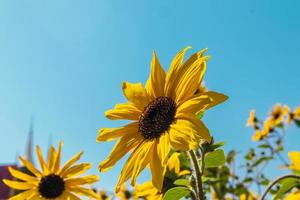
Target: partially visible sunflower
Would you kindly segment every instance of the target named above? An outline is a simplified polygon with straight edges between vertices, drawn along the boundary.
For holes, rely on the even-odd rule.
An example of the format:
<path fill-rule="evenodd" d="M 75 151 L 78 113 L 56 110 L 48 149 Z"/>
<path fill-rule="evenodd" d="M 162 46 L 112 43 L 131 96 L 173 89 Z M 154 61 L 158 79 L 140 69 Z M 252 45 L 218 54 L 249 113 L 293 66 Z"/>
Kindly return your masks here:
<path fill-rule="evenodd" d="M 142 198 L 146 200 L 162 200 L 163 196 L 163 193 L 157 190 L 157 188 L 153 186 L 151 180 L 140 185 L 136 185 L 135 188 L 135 195 L 136 199 Z"/>
<path fill-rule="evenodd" d="M 273 131 L 273 127 L 272 124 L 274 124 L 267 119 L 264 123 L 263 127 L 261 128 L 263 129 L 257 129 L 253 135 L 252 138 L 253 141 L 258 141 L 263 139 L 269 135 L 269 133 Z"/>
<path fill-rule="evenodd" d="M 284 119 L 285 111 L 284 107 L 280 104 L 276 104 L 272 110 L 271 110 L 269 118 L 271 123 L 275 126 L 282 124 Z"/>
<path fill-rule="evenodd" d="M 111 199 L 109 194 L 106 194 L 108 193 L 103 190 L 103 189 L 99 189 L 97 193 L 97 197 L 96 200 L 110 200 Z M 95 198 L 90 198 L 90 200 L 94 199 Z"/>
<path fill-rule="evenodd" d="M 135 199 L 134 193 L 135 192 L 128 190 L 125 184 L 122 184 L 118 193 L 117 192 L 117 196 L 121 199 L 119 200 L 124 200 L 137 199 L 136 197 Z"/>
<path fill-rule="evenodd" d="M 286 122 L 287 124 L 291 124 L 292 121 L 296 120 L 300 121 L 300 107 L 297 107 L 294 111 L 290 111 L 292 110 L 286 105 L 284 106 L 286 117 L 287 115 Z"/>
<path fill-rule="evenodd" d="M 300 152 L 294 151 L 292 151 L 288 153 L 289 158 L 291 162 L 291 165 L 290 163 L 289 167 L 291 170 L 299 171 L 300 173 Z"/>
<path fill-rule="evenodd" d="M 207 56 L 203 56 L 205 49 L 192 55 L 190 58 L 183 62 L 185 52 L 191 47 L 187 47 L 178 53 L 173 60 L 167 75 L 159 63 L 155 51 L 151 63 L 151 70 L 150 75 L 145 87 L 140 83 L 132 83 L 124 82 L 122 86 L 123 92 L 129 102 L 117 104 L 114 109 L 108 110 L 105 114 L 107 118 L 114 120 L 133 120 L 134 122 L 119 128 L 101 128 L 97 138 L 97 142 L 114 140 L 119 138 L 110 155 L 98 166 L 101 172 L 106 171 L 109 169 L 128 152 L 132 152 L 122 171 L 116 186 L 116 191 L 119 191 L 121 185 L 131 178 L 131 184 L 134 185 L 139 174 L 148 165 L 150 165 L 153 185 L 160 191 L 162 187 L 164 175 L 169 153 L 171 147 L 177 150 L 182 150 L 186 151 L 197 147 L 200 140 L 205 140 L 210 141 L 211 137 L 208 130 L 202 122 L 196 117 L 196 113 L 204 111 L 226 100 L 227 96 L 212 91 L 204 92 L 199 90 L 206 68 L 206 61 L 210 58 Z"/>
<path fill-rule="evenodd" d="M 239 200 L 258 200 L 259 199 L 256 194 L 255 196 L 254 194 L 250 192 L 251 193 L 246 194 L 244 193 L 240 195 Z"/>
<path fill-rule="evenodd" d="M 250 126 L 256 129 L 258 129 L 258 120 L 255 113 L 255 110 L 251 110 L 250 113 L 249 117 L 247 121 L 246 126 Z"/>
<path fill-rule="evenodd" d="M 300 198 L 300 190 L 295 190 L 297 191 L 294 191 L 286 196 L 284 199 L 285 200 L 299 200 Z"/>
<path fill-rule="evenodd" d="M 62 167 L 60 167 L 61 163 L 61 158 L 62 142 L 60 142 L 57 152 L 53 146 L 50 148 L 47 161 L 44 160 L 41 150 L 39 146 L 36 147 L 37 156 L 40 164 L 41 170 L 37 169 L 32 163 L 20 157 L 19 158 L 22 163 L 33 175 L 26 174 L 13 168 L 9 168 L 10 173 L 16 178 L 21 181 L 13 181 L 5 179 L 3 181 L 5 184 L 14 189 L 25 191 L 9 199 L 10 200 L 47 200 L 51 199 L 62 200 L 80 200 L 79 196 L 97 197 L 96 196 L 92 189 L 87 189 L 82 185 L 91 184 L 99 180 L 97 175 L 90 175 L 81 177 L 77 177 L 81 174 L 87 171 L 92 165 L 89 163 L 83 163 L 74 165 L 80 158 L 82 154 L 82 151 L 73 157 Z"/>

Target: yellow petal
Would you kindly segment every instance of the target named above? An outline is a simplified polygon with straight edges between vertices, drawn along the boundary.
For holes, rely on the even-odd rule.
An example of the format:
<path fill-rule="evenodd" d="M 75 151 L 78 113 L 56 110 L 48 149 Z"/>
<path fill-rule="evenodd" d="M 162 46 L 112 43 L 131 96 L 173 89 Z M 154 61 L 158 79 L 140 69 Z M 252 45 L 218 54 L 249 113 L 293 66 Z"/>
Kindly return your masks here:
<path fill-rule="evenodd" d="M 122 136 L 126 135 L 127 134 L 133 133 L 137 133 L 138 129 L 138 122 L 134 122 L 134 123 L 129 124 L 122 127 L 116 128 L 101 128 L 98 133 L 97 141 L 99 142 L 104 141 L 110 141 Z"/>
<path fill-rule="evenodd" d="M 201 95 L 206 95 L 210 97 L 211 101 L 209 105 L 208 105 L 206 109 L 208 109 L 217 105 L 227 100 L 228 98 L 229 97 L 223 94 L 211 91 L 209 91 L 204 93 Z"/>
<path fill-rule="evenodd" d="M 172 154 L 169 159 L 168 162 L 167 166 L 169 171 L 174 171 L 177 175 L 180 171 L 180 162 L 179 157 L 180 153 L 176 152 Z"/>
<path fill-rule="evenodd" d="M 34 167 L 32 163 L 26 160 L 21 157 L 19 157 L 20 160 L 25 167 L 36 176 L 39 177 L 43 174 L 42 173 Z"/>
<path fill-rule="evenodd" d="M 42 154 L 41 148 L 38 146 L 36 146 L 36 151 L 37 155 L 40 165 L 40 166 L 42 170 L 44 175 L 48 174 L 49 172 L 48 166 L 47 165 Z"/>
<path fill-rule="evenodd" d="M 203 122 L 199 119 L 198 118 L 189 116 L 190 117 L 183 117 L 184 121 L 180 121 L 180 122 L 184 123 L 179 125 L 182 126 L 190 126 L 191 130 L 191 132 L 190 133 L 194 135 L 192 136 L 200 139 L 203 140 L 205 140 L 210 143 L 212 139 L 208 129 L 207 128 Z"/>
<path fill-rule="evenodd" d="M 162 134 L 158 140 L 157 149 L 157 153 L 162 165 L 166 165 L 168 160 L 168 156 L 170 149 L 170 143 L 169 134 L 167 133 L 163 133 L 165 134 Z"/>
<path fill-rule="evenodd" d="M 80 152 L 78 153 L 74 156 L 68 161 L 64 164 L 63 168 L 60 170 L 58 174 L 60 175 L 64 173 L 66 169 L 67 170 L 69 168 L 75 163 L 79 160 L 83 153 L 84 152 Z"/>
<path fill-rule="evenodd" d="M 166 168 L 166 165 L 162 165 L 162 163 L 160 159 L 159 160 L 159 155 L 158 155 L 156 150 L 154 149 L 151 160 L 150 165 L 150 167 L 152 175 L 152 183 L 155 188 L 159 191 L 163 190 L 162 189 L 164 177 L 165 172 Z"/>
<path fill-rule="evenodd" d="M 186 101 L 177 108 L 176 117 L 181 117 L 186 115 L 187 114 L 194 115 L 198 112 L 205 110 L 209 104 L 210 104 L 212 100 L 211 101 L 210 97 L 204 95 L 198 96 L 198 95 Z"/>
<path fill-rule="evenodd" d="M 176 97 L 175 99 L 177 104 L 179 105 L 194 95 L 202 81 L 204 74 L 206 70 L 206 65 L 205 56 L 204 58 L 200 58 L 198 59 L 188 68 L 184 74 L 183 73 L 180 80 L 178 80 L 178 81 L 176 89 L 175 88 Z"/>
<path fill-rule="evenodd" d="M 163 70 L 155 52 L 154 50 L 153 55 L 153 57 L 151 63 L 151 71 L 148 80 L 146 84 L 146 89 L 149 95 L 153 100 L 158 97 L 163 96 L 164 96 L 165 77 L 166 77 L 165 71 Z"/>
<path fill-rule="evenodd" d="M 177 150 L 183 150 L 185 151 L 193 149 L 197 147 L 201 139 L 206 140 L 209 142 L 211 141 L 211 137 L 208 130 L 202 122 L 198 119 L 194 117 L 186 117 L 186 119 L 177 119 L 175 123 L 171 125 L 170 131 L 170 137 L 171 145 Z"/>
<path fill-rule="evenodd" d="M 74 186 L 89 184 L 91 184 L 98 181 L 99 179 L 99 177 L 95 175 L 89 175 L 85 176 L 76 178 L 70 178 L 66 180 L 65 181 L 66 186 L 69 188 L 73 187 Z"/>
<path fill-rule="evenodd" d="M 37 187 L 37 185 L 31 182 L 26 182 L 12 181 L 7 179 L 3 179 L 3 182 L 8 186 L 14 189 L 23 190 L 33 189 L 33 188 Z"/>
<path fill-rule="evenodd" d="M 292 151 L 288 153 L 288 155 L 292 164 L 290 166 L 291 169 L 296 170 L 300 170 L 300 152 Z"/>
<path fill-rule="evenodd" d="M 22 200 L 27 199 L 25 200 L 30 199 L 32 198 L 32 197 L 37 195 L 38 193 L 38 191 L 34 189 L 30 190 L 29 190 L 19 193 L 19 194 L 12 197 L 7 200 Z"/>
<path fill-rule="evenodd" d="M 81 196 L 83 196 L 95 198 L 96 198 L 97 200 L 98 196 L 93 190 L 81 187 L 76 186 L 78 187 L 74 187 L 70 190 L 73 192 Z"/>
<path fill-rule="evenodd" d="M 139 148 L 142 150 L 140 152 L 137 156 L 136 154 L 135 164 L 133 168 L 133 173 L 131 181 L 131 185 L 134 186 L 137 178 L 140 173 L 149 163 L 152 158 L 152 155 L 153 151 L 156 151 L 156 146 L 158 145 L 154 145 L 154 142 L 149 142 L 151 141 L 147 142 Z"/>
<path fill-rule="evenodd" d="M 34 182 L 38 181 L 37 178 L 24 173 L 13 168 L 12 167 L 8 167 L 8 169 L 12 176 L 13 176 L 18 179 L 25 181 L 32 182 Z"/>
<path fill-rule="evenodd" d="M 151 155 L 147 155 L 149 154 L 149 149 L 152 149 L 152 146 L 154 142 L 150 141 L 148 142 L 146 141 L 142 143 L 137 147 L 135 149 L 130 156 L 126 162 L 123 168 L 119 177 L 118 182 L 116 186 L 116 192 L 119 192 L 120 188 L 121 185 L 126 182 L 129 178 L 133 176 L 137 176 L 140 171 L 139 170 L 143 167 L 145 167 L 143 165 L 147 164 L 148 158 Z M 140 162 L 141 159 L 147 159 L 142 161 L 144 162 Z"/>
<path fill-rule="evenodd" d="M 152 181 L 147 181 L 149 182 L 146 182 L 142 184 L 135 187 L 135 192 L 138 194 L 135 194 L 139 197 L 146 197 L 147 200 L 149 199 L 147 197 L 151 195 L 155 194 L 159 191 L 153 186 Z"/>
<path fill-rule="evenodd" d="M 122 88 L 123 90 L 124 95 L 128 100 L 130 102 L 134 104 L 139 110 L 143 111 L 145 107 L 149 104 L 150 100 L 150 99 L 144 87 L 141 83 L 135 83 L 123 82 Z"/>
<path fill-rule="evenodd" d="M 91 168 L 92 164 L 90 163 L 80 163 L 82 164 L 75 165 L 69 168 L 63 173 L 61 175 L 62 177 L 67 178 L 74 176 L 79 175 L 85 172 L 89 169 Z"/>
<path fill-rule="evenodd" d="M 51 146 L 49 151 L 48 154 L 47 164 L 49 168 L 50 173 L 53 173 L 54 171 L 54 167 L 55 161 L 57 157 L 57 153 L 54 147 L 52 146 Z"/>
<path fill-rule="evenodd" d="M 172 147 L 176 150 L 188 151 L 188 150 L 196 148 L 198 145 L 198 143 L 196 139 L 192 138 L 190 134 L 189 133 L 183 132 L 179 129 L 171 127 L 169 131 L 170 139 L 170 143 Z"/>
<path fill-rule="evenodd" d="M 121 119 L 128 120 L 138 120 L 143 110 L 139 110 L 136 106 L 130 103 L 123 103 L 121 104 L 116 104 L 114 108 L 115 109 L 111 109 L 105 112 L 105 116 L 110 119 L 113 120 L 117 120 Z"/>
<path fill-rule="evenodd" d="M 168 96 L 174 99 L 175 95 L 175 94 L 174 90 L 177 84 L 177 78 L 181 76 L 182 68 L 182 64 L 184 57 L 186 51 L 192 47 L 188 46 L 182 50 L 176 55 L 172 61 L 168 72 L 166 75 L 165 92 L 165 96 Z"/>
<path fill-rule="evenodd" d="M 59 171 L 59 170 L 61 162 L 61 154 L 63 143 L 64 142 L 60 142 L 58 148 L 58 150 L 55 162 L 54 161 L 53 172 L 56 173 Z"/>
<path fill-rule="evenodd" d="M 118 140 L 110 154 L 105 160 L 100 163 L 99 168 L 100 172 L 104 172 L 108 170 L 119 160 L 127 153 L 141 143 L 143 139 L 141 135 L 136 132 L 137 133 L 128 133 Z"/>

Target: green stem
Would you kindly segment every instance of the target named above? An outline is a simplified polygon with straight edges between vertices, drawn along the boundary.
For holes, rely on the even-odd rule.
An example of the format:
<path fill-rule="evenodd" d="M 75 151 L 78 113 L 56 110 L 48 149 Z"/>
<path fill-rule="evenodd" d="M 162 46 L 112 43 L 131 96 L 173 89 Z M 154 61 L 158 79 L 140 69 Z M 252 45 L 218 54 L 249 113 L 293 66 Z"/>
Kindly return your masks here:
<path fill-rule="evenodd" d="M 268 186 L 261 197 L 260 200 L 264 200 L 266 197 L 268 193 L 272 188 L 275 185 L 282 180 L 288 178 L 292 178 L 299 179 L 300 181 L 300 176 L 292 174 L 288 175 L 286 175 L 279 177 L 271 183 Z"/>
<path fill-rule="evenodd" d="M 197 194 L 197 200 L 203 200 L 204 198 L 203 194 L 202 177 L 202 170 L 201 172 L 200 167 L 196 156 L 193 150 L 190 150 L 188 153 L 190 157 L 191 163 L 193 167 L 195 174 L 196 186 L 195 190 Z M 201 160 L 204 160 L 203 155 L 202 153 L 201 158 L 202 156 Z M 202 164 L 203 166 L 203 161 Z"/>

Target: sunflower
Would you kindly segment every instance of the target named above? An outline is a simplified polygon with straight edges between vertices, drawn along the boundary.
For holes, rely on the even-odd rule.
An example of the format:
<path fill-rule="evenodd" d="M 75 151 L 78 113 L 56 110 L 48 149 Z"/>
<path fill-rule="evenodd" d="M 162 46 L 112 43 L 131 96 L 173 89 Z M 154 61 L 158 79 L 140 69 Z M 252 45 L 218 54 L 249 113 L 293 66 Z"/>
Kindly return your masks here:
<path fill-rule="evenodd" d="M 134 192 L 136 199 L 137 199 L 141 198 L 147 200 L 162 200 L 163 196 L 163 193 L 158 191 L 156 187 L 154 187 L 151 181 L 149 181 L 137 186 L 136 184 L 135 189 L 135 194 Z"/>
<path fill-rule="evenodd" d="M 91 163 L 83 163 L 75 165 L 73 164 L 80 159 L 82 152 L 78 153 L 73 157 L 62 167 L 60 167 L 61 163 L 61 159 L 62 141 L 57 150 L 52 146 L 50 148 L 47 161 L 44 160 L 41 150 L 39 146 L 36 147 L 37 156 L 40 164 L 41 170 L 37 169 L 32 163 L 20 157 L 19 158 L 22 163 L 33 175 L 29 175 L 10 167 L 9 170 L 12 175 L 20 181 L 13 181 L 5 179 L 3 181 L 5 184 L 14 189 L 20 190 L 24 190 L 23 192 L 9 199 L 10 200 L 45 200 L 49 199 L 66 200 L 64 199 L 73 200 L 81 200 L 77 195 L 82 196 L 96 197 L 96 194 L 90 189 L 83 187 L 83 185 L 90 184 L 98 181 L 98 177 L 94 175 L 90 175 L 79 177 L 77 176 L 87 171 L 91 167 Z"/>
<path fill-rule="evenodd" d="M 286 196 L 284 199 L 285 200 L 299 200 L 300 198 L 300 190 L 295 190 L 297 191 L 294 191 Z"/>
<path fill-rule="evenodd" d="M 130 156 L 126 162 L 121 173 L 116 186 L 116 192 L 124 182 L 131 178 L 131 184 L 134 186 L 136 179 L 142 170 L 148 165 L 150 165 L 153 185 L 159 190 L 161 190 L 169 152 L 171 147 L 177 150 L 182 150 L 186 151 L 197 147 L 201 139 L 211 141 L 211 137 L 208 130 L 202 122 L 196 117 L 196 113 L 204 111 L 226 100 L 227 96 L 212 91 L 204 92 L 199 92 L 199 87 L 201 84 L 206 68 L 206 62 L 209 56 L 203 56 L 205 49 L 194 54 L 184 62 L 183 61 L 185 52 L 191 47 L 187 47 L 178 53 L 173 60 L 167 73 L 162 68 L 154 51 L 151 63 L 151 71 L 145 87 L 140 83 L 135 83 L 123 82 L 122 87 L 124 95 L 129 102 L 117 104 L 114 109 L 108 110 L 105 114 L 107 118 L 114 120 L 133 120 L 133 122 L 118 128 L 100 128 L 97 139 L 98 142 L 118 139 L 111 153 L 99 166 L 99 171 L 104 172 L 114 166 L 116 162 L 122 158 L 126 153 L 131 152 Z"/>
<path fill-rule="evenodd" d="M 89 200 L 95 199 L 98 200 L 110 200 L 111 199 L 109 194 L 105 191 L 103 189 L 99 189 L 98 193 L 96 189 L 93 190 L 96 192 L 97 192 L 97 198 L 89 198 Z"/>
<path fill-rule="evenodd" d="M 282 124 L 282 123 L 284 119 L 285 112 L 286 112 L 284 108 L 281 104 L 276 104 L 272 110 L 271 110 L 269 118 L 271 123 L 275 126 Z"/>
<path fill-rule="evenodd" d="M 263 139 L 269 135 L 269 133 L 274 131 L 274 129 L 272 125 L 273 125 L 273 122 L 269 119 L 265 120 L 263 127 L 261 128 L 263 129 L 256 129 L 255 133 L 253 134 L 252 139 L 254 141 L 258 141 Z"/>
<path fill-rule="evenodd" d="M 134 195 L 137 199 L 140 197 L 144 198 L 146 200 L 161 200 L 163 196 L 163 192 L 158 191 L 153 185 L 151 181 L 149 181 L 137 186 L 136 184 L 135 189 Z M 175 173 L 178 177 L 190 174 L 190 170 L 181 170 L 180 157 L 179 159 L 180 153 L 176 152 L 174 152 L 170 157 L 168 160 L 167 166 L 167 170 L 171 172 L 175 172 Z M 165 176 L 164 179 L 163 186 L 163 190 L 166 191 L 172 187 L 174 187 L 174 186 L 173 182 L 176 180 L 169 179 L 171 178 Z"/>
<path fill-rule="evenodd" d="M 250 113 L 249 118 L 248 118 L 246 126 L 250 126 L 256 129 L 258 129 L 258 120 L 256 116 L 255 110 L 251 110 Z"/>
<path fill-rule="evenodd" d="M 133 198 L 134 199 L 138 199 L 136 198 L 135 198 L 134 194 L 135 193 L 127 189 L 126 185 L 125 184 L 121 184 L 123 185 L 120 187 L 119 193 L 118 191 L 117 195 L 120 199 L 121 200 L 129 200 Z"/>
<path fill-rule="evenodd" d="M 290 163 L 289 167 L 291 170 L 300 171 L 300 152 L 292 151 L 288 153 L 289 158 L 291 162 L 291 165 Z"/>
<path fill-rule="evenodd" d="M 286 105 L 285 104 L 284 108 L 286 116 L 287 116 L 286 121 L 287 124 L 292 124 L 290 123 L 294 120 L 295 121 L 299 121 L 300 119 L 300 107 L 297 107 L 294 111 L 290 111 L 292 110 Z"/>

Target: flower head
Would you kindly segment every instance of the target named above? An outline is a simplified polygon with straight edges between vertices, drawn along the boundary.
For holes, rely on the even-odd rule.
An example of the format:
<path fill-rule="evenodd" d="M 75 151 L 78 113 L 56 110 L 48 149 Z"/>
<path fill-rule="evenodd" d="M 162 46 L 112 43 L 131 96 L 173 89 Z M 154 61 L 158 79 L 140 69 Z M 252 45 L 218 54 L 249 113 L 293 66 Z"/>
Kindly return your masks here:
<path fill-rule="evenodd" d="M 80 159 L 82 152 L 77 154 L 61 167 L 61 157 L 62 143 L 60 143 L 57 152 L 54 146 L 50 148 L 47 161 L 44 160 L 41 150 L 39 146 L 35 147 L 40 164 L 41 170 L 37 169 L 32 163 L 20 157 L 20 160 L 25 167 L 32 173 L 32 175 L 26 174 L 13 168 L 9 168 L 10 173 L 16 178 L 21 181 L 13 181 L 5 179 L 2 181 L 10 187 L 19 190 L 25 190 L 21 193 L 9 199 L 11 200 L 24 199 L 38 199 L 42 200 L 53 199 L 79 199 L 77 195 L 80 195 L 92 197 L 96 197 L 96 194 L 90 189 L 83 187 L 83 185 L 90 184 L 98 181 L 98 177 L 94 175 L 90 175 L 81 177 L 77 177 L 81 174 L 85 172 L 91 167 L 91 163 L 84 163 L 73 165 Z"/>
<path fill-rule="evenodd" d="M 252 139 L 254 141 L 258 141 L 263 139 L 269 135 L 269 133 L 273 131 L 273 122 L 272 122 L 268 119 L 264 121 L 264 127 L 263 125 L 262 129 L 256 129 L 255 133 L 253 134 Z"/>
<path fill-rule="evenodd" d="M 270 118 L 269 118 L 271 123 L 275 126 L 282 124 L 282 123 L 284 119 L 285 111 L 284 107 L 280 104 L 276 104 L 272 110 L 271 110 L 270 114 Z"/>
<path fill-rule="evenodd" d="M 286 196 L 284 199 L 285 200 L 296 200 L 300 199 L 300 190 L 295 190 L 297 191 L 294 191 Z"/>
<path fill-rule="evenodd" d="M 97 141 L 109 141 L 119 138 L 110 155 L 99 166 L 100 171 L 105 171 L 113 167 L 116 162 L 123 157 L 126 153 L 131 152 L 131 155 L 127 161 L 121 173 L 115 190 L 118 191 L 123 183 L 131 178 L 131 184 L 134 185 L 137 177 L 148 164 L 152 173 L 152 181 L 154 186 L 159 190 L 161 190 L 169 152 L 171 147 L 177 150 L 188 150 L 196 148 L 201 140 L 211 141 L 211 137 L 208 130 L 199 118 L 196 117 L 196 113 L 204 111 L 226 100 L 227 96 L 211 91 L 205 92 L 199 90 L 206 68 L 206 62 L 209 57 L 203 55 L 206 49 L 194 54 L 183 63 L 185 51 L 191 47 L 187 47 L 178 53 L 172 61 L 169 71 L 166 74 L 160 63 L 154 51 L 151 63 L 151 71 L 145 87 L 140 83 L 132 83 L 124 82 L 122 86 L 123 92 L 129 102 L 117 104 L 114 109 L 108 110 L 105 114 L 107 118 L 114 120 L 118 119 L 125 120 L 133 120 L 133 122 L 120 128 L 104 128 L 100 129 Z"/>
<path fill-rule="evenodd" d="M 249 118 L 248 118 L 246 126 L 250 126 L 256 129 L 258 129 L 257 122 L 258 124 L 258 120 L 255 113 L 255 110 L 251 110 L 250 113 Z"/>
<path fill-rule="evenodd" d="M 158 191 L 157 188 L 154 187 L 151 181 L 149 181 L 137 186 L 136 184 L 135 189 L 135 195 L 137 199 L 140 198 L 142 198 L 146 200 L 162 200 L 163 196 L 163 193 Z"/>
<path fill-rule="evenodd" d="M 286 118 L 286 122 L 287 124 L 291 124 L 293 122 L 291 121 L 298 120 L 299 122 L 300 118 L 300 107 L 297 107 L 294 111 L 290 111 L 292 110 L 286 105 L 284 107 L 285 113 L 287 117 Z"/>
<path fill-rule="evenodd" d="M 119 193 L 118 191 L 117 195 L 120 199 L 121 200 L 129 200 L 133 198 L 135 199 L 134 196 L 133 192 L 127 189 L 126 185 L 125 184 L 121 184 L 123 185 L 120 187 Z"/>

